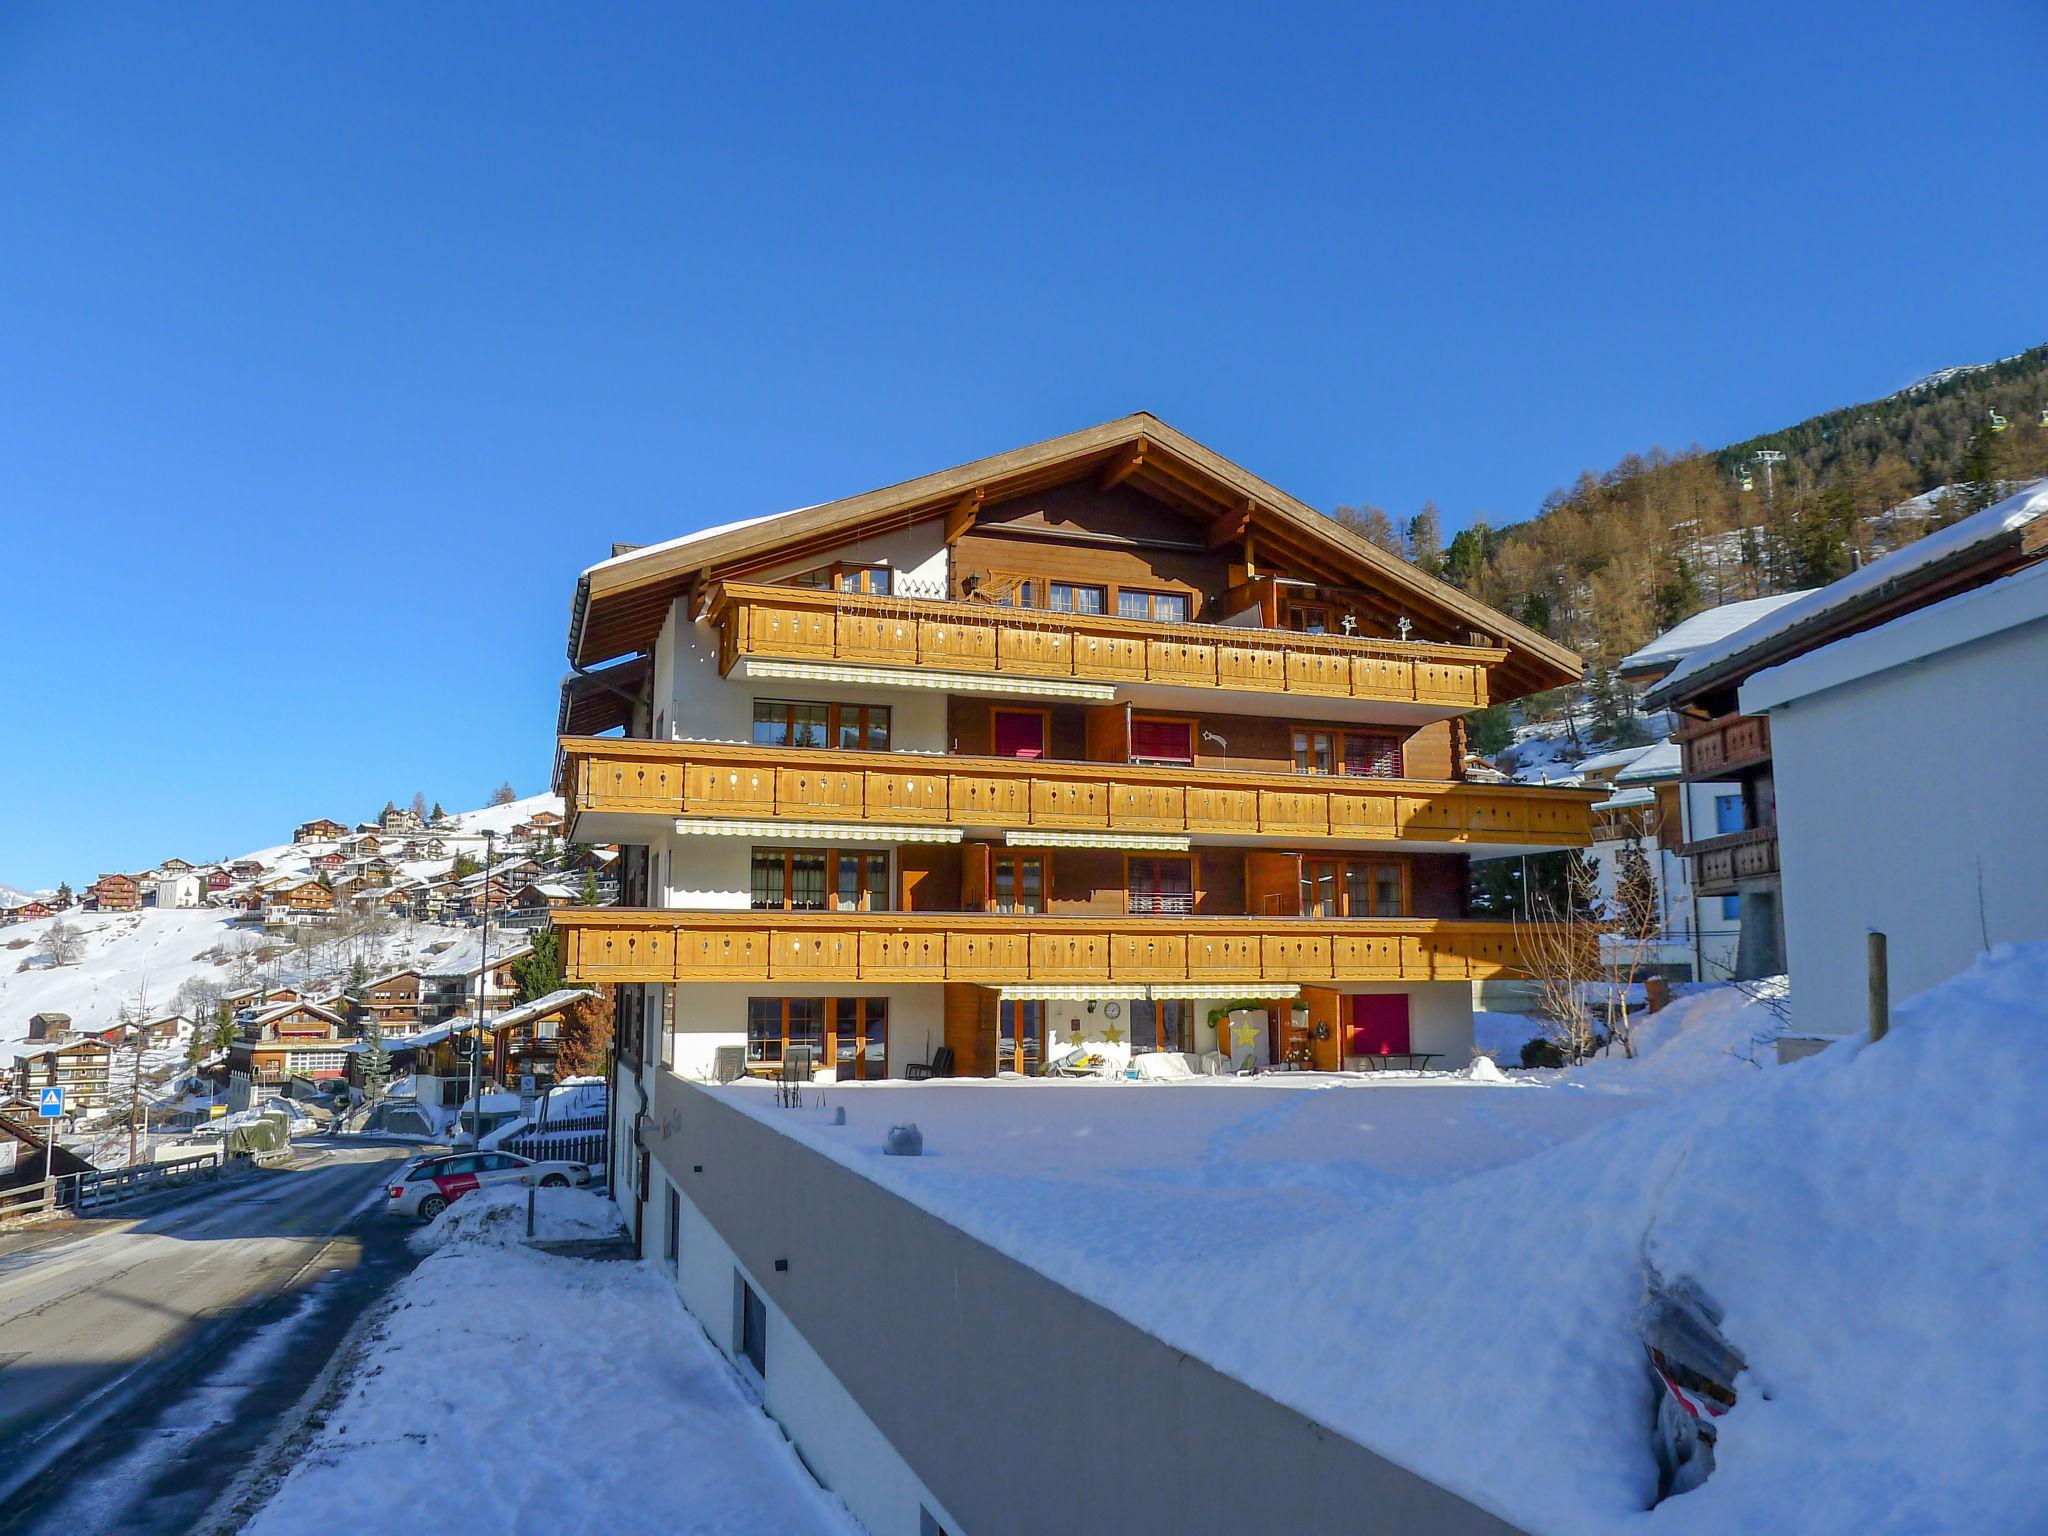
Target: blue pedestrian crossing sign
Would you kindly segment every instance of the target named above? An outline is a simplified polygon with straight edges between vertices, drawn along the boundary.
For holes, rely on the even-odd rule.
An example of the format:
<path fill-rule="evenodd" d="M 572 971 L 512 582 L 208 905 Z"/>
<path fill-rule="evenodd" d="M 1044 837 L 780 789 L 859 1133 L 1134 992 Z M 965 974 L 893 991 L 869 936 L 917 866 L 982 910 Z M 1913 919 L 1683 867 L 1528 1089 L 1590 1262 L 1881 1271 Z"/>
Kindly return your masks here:
<path fill-rule="evenodd" d="M 64 1103 L 64 1089 L 60 1087 L 47 1087 L 39 1090 L 38 1109 L 39 1118 L 49 1119 L 62 1118 L 65 1112 Z"/>

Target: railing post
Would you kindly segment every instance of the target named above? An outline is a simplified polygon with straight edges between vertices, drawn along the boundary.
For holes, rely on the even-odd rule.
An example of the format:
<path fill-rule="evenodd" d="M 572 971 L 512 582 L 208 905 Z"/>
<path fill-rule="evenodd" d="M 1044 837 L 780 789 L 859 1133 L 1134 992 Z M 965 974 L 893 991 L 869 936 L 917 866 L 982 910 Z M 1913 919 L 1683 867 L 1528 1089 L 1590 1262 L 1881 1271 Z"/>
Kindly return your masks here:
<path fill-rule="evenodd" d="M 1874 1042 L 1882 1039 L 1888 1031 L 1889 1017 L 1889 995 L 1887 937 L 1883 931 L 1872 931 L 1867 935 L 1868 957 L 1868 977 L 1869 1037 Z"/>

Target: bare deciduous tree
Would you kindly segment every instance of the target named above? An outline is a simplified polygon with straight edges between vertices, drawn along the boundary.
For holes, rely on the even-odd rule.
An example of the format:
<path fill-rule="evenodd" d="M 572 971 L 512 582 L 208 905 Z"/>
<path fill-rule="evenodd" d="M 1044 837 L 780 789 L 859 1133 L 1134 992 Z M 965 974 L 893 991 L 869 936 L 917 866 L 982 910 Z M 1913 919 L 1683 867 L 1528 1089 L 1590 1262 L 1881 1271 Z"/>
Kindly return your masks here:
<path fill-rule="evenodd" d="M 1592 984 L 1601 979 L 1601 923 L 1594 913 L 1596 871 L 1590 859 L 1573 855 L 1568 864 L 1562 893 L 1536 896 L 1532 901 L 1533 920 L 1514 918 L 1519 949 L 1537 984 L 1540 1016 L 1547 1036 L 1570 1064 L 1579 1064 L 1592 1052 L 1596 1036 L 1590 997 Z"/>
<path fill-rule="evenodd" d="M 38 942 L 38 951 L 54 966 L 73 964 L 82 952 L 83 936 L 79 930 L 61 917 L 53 919 Z"/>

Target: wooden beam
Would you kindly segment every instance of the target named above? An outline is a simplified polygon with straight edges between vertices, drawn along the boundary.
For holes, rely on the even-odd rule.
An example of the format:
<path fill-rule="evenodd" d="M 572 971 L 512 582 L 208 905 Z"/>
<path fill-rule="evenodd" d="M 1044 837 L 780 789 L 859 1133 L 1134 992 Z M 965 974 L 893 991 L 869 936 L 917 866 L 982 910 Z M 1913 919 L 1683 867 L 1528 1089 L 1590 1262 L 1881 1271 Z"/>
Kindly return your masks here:
<path fill-rule="evenodd" d="M 1249 532 L 1256 503 L 1248 499 L 1240 505 L 1214 519 L 1210 524 L 1205 541 L 1205 550 L 1212 552 L 1245 537 Z"/>
<path fill-rule="evenodd" d="M 1132 444 L 1114 456 L 1098 478 L 1098 489 L 1105 492 L 1119 485 L 1144 463 L 1147 447 L 1146 440 L 1141 436 Z"/>
<path fill-rule="evenodd" d="M 946 514 L 943 539 L 945 545 L 952 546 L 971 526 L 984 498 L 984 491 L 979 487 L 965 493 Z"/>

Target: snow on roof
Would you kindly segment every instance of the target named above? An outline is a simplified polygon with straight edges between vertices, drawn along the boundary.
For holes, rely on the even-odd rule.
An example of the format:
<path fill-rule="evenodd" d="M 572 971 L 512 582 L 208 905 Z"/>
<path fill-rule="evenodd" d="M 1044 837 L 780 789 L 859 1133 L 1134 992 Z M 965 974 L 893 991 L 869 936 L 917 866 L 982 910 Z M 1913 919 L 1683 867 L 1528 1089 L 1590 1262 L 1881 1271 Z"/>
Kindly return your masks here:
<path fill-rule="evenodd" d="M 1728 603 L 1694 614 L 1624 658 L 1619 667 L 1623 674 L 1668 669 L 1682 662 L 1694 652 L 1739 631 L 1790 602 L 1808 595 L 1814 588 Z"/>
<path fill-rule="evenodd" d="M 1913 573 L 1956 557 L 2048 515 L 2048 480 L 2033 482 L 2017 494 L 1890 553 L 1820 589 L 1801 594 L 1739 630 L 1696 650 L 1651 693 L 1650 698 L 1668 697 L 1680 684 L 1753 651 L 1796 628 L 1813 622 L 1856 599 L 1912 577 Z"/>
<path fill-rule="evenodd" d="M 490 1018 L 487 1022 L 493 1030 L 525 1024 L 547 1017 L 578 998 L 597 995 L 588 989 L 576 988 L 562 988 Z"/>
<path fill-rule="evenodd" d="M 639 546 L 599 562 L 583 571 L 586 577 L 600 570 L 637 560 L 650 555 L 683 549 L 696 542 L 769 523 L 812 510 L 818 503 L 784 512 L 750 517 L 704 528 L 660 542 Z"/>
<path fill-rule="evenodd" d="M 1681 773 L 1682 763 L 1681 753 L 1677 743 L 1667 739 L 1647 748 L 1625 768 L 1615 775 L 1616 784 L 1633 784 L 1651 780 L 1675 778 Z"/>
<path fill-rule="evenodd" d="M 430 978 L 450 978 L 474 975 L 484 966 L 483 943 L 480 935 L 476 940 L 464 940 L 422 963 L 423 974 Z M 531 943 L 520 943 L 503 949 L 494 948 L 489 961 L 493 967 L 526 954 L 531 948 Z"/>
<path fill-rule="evenodd" d="M 2048 618 L 2048 563 L 2043 563 L 1818 648 L 1754 675 L 1743 684 L 1740 701 L 1745 711 L 1759 713 L 2025 625 L 2037 624 Z"/>
<path fill-rule="evenodd" d="M 1606 800 L 1597 802 L 1590 808 L 1596 812 L 1628 809 L 1655 803 L 1655 791 L 1646 788 L 1636 787 L 1620 791 Z"/>
<path fill-rule="evenodd" d="M 1583 759 L 1576 765 L 1578 773 L 1586 777 L 1599 777 L 1617 772 L 1633 763 L 1652 748 L 1644 746 L 1633 746 L 1596 754 Z"/>

